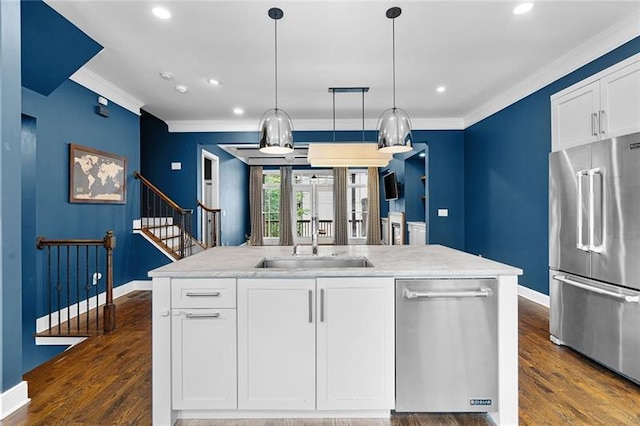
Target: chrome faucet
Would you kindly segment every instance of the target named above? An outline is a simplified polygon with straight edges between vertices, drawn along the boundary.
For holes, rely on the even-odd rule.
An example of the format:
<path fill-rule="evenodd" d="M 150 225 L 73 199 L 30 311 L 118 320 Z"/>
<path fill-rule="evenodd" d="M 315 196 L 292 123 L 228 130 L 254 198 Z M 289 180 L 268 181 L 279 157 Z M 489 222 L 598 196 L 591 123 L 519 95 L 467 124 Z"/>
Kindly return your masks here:
<path fill-rule="evenodd" d="M 311 236 L 312 248 L 312 255 L 317 255 L 318 253 L 318 241 L 319 227 L 318 216 L 314 215 L 311 222 L 312 228 L 311 232 L 312 232 Z"/>

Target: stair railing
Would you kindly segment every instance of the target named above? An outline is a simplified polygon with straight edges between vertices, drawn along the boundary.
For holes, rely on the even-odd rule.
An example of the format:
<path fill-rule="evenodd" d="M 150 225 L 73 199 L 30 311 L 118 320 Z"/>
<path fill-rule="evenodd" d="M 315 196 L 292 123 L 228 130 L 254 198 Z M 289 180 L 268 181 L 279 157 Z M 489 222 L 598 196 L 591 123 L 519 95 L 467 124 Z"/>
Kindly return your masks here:
<path fill-rule="evenodd" d="M 197 201 L 197 206 L 201 209 L 201 213 L 203 218 L 202 241 L 207 249 L 208 248 L 221 245 L 221 209 L 215 209 L 208 207 L 198 200 Z"/>
<path fill-rule="evenodd" d="M 46 304 L 48 320 L 45 335 L 68 336 L 93 335 L 92 328 L 97 334 L 100 330 L 100 294 L 104 289 L 104 299 L 102 325 L 102 332 L 108 333 L 116 328 L 116 309 L 113 300 L 113 251 L 117 242 L 113 231 L 107 231 L 103 239 L 89 240 L 79 239 L 49 240 L 43 237 L 38 237 L 36 247 L 41 250 L 46 249 L 46 291 Z M 105 248 L 104 270 L 100 261 L 99 248 Z M 102 281 L 103 272 L 106 277 Z"/>
<path fill-rule="evenodd" d="M 193 241 L 192 222 L 193 210 L 182 208 L 137 171 L 132 174 L 142 183 L 141 198 L 141 228 L 152 240 L 164 247 L 178 260 L 192 254 Z"/>

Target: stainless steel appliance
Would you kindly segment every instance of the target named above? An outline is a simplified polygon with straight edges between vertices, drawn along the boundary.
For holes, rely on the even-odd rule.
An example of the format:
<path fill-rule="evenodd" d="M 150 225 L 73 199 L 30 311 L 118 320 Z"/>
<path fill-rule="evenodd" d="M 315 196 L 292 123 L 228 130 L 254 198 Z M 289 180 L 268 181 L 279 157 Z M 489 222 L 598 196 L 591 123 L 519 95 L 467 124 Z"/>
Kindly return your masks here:
<path fill-rule="evenodd" d="M 593 143 L 550 154 L 549 168 L 550 174 L 550 236 L 550 332 L 552 341 L 568 346 L 639 383 L 640 380 L 640 132 Z"/>
<path fill-rule="evenodd" d="M 396 280 L 396 412 L 488 412 L 497 411 L 498 373 L 497 281 L 493 279 L 410 279 Z"/>

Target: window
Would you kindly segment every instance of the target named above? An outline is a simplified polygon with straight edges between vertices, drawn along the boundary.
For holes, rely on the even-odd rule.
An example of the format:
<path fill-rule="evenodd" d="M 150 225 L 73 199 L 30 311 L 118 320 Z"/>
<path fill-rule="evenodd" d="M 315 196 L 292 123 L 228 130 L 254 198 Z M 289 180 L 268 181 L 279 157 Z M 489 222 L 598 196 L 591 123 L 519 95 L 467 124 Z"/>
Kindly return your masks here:
<path fill-rule="evenodd" d="M 293 203 L 295 211 L 293 215 L 294 242 L 306 244 L 311 243 L 311 222 L 314 214 L 318 214 L 319 230 L 319 243 L 332 244 L 334 237 L 333 174 L 332 170 L 293 170 Z M 367 203 L 367 171 L 360 169 L 348 171 L 347 208 L 350 243 L 364 243 L 366 235 Z M 263 232 L 265 244 L 277 244 L 279 239 L 280 221 L 280 174 L 279 170 L 264 170 L 263 175 Z"/>
<path fill-rule="evenodd" d="M 367 181 L 368 174 L 366 170 L 348 170 L 347 200 L 348 224 L 349 238 L 355 242 L 360 238 L 363 244 L 366 237 L 368 204 Z"/>
<path fill-rule="evenodd" d="M 266 239 L 279 237 L 279 219 L 280 215 L 279 211 L 280 195 L 280 175 L 279 171 L 263 171 L 263 207 L 262 211 L 263 221 L 263 237 Z"/>

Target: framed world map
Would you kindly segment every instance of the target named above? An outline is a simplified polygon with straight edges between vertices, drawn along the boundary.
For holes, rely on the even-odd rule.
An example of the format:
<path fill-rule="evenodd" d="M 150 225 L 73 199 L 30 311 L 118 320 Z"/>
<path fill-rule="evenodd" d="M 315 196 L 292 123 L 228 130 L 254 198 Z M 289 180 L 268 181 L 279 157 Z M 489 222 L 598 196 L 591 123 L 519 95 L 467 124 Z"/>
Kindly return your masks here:
<path fill-rule="evenodd" d="M 91 148 L 70 144 L 70 203 L 105 203 L 126 204 L 126 158 Z"/>

